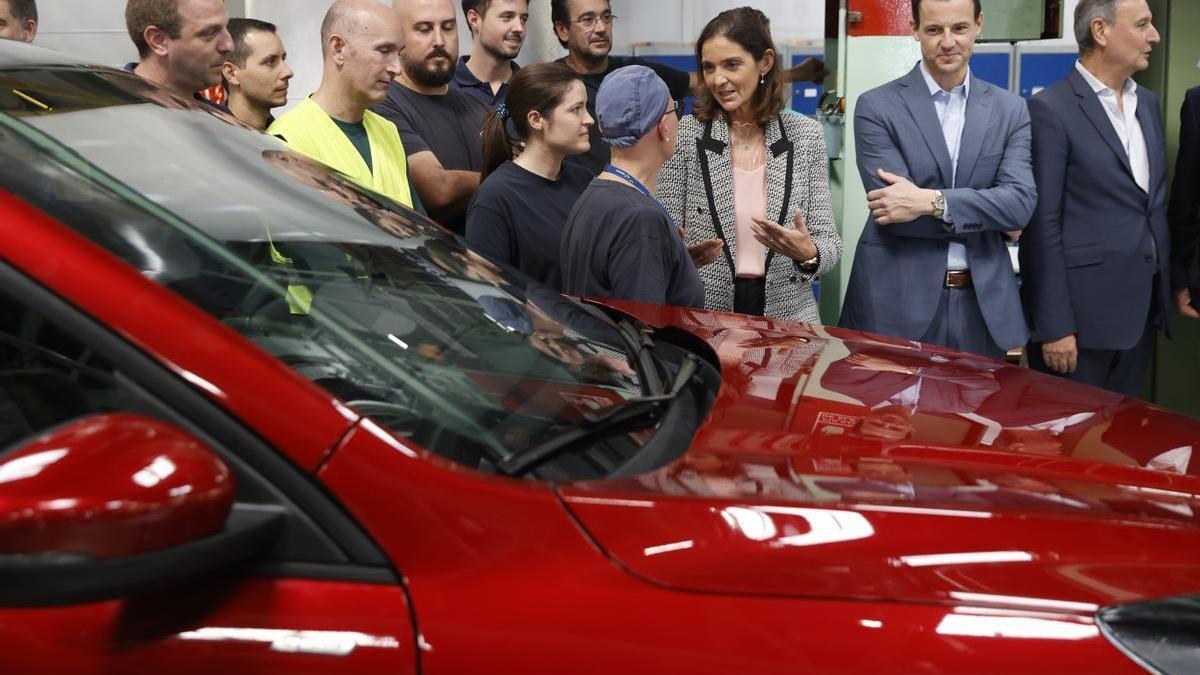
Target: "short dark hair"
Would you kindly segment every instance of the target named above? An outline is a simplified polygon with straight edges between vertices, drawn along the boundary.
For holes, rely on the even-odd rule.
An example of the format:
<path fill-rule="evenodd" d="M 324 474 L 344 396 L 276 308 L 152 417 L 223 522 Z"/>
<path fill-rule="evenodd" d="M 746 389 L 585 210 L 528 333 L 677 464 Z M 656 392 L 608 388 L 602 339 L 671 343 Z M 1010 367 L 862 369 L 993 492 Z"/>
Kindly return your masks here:
<path fill-rule="evenodd" d="M 742 7 L 721 12 L 704 27 L 696 43 L 696 60 L 698 72 L 703 73 L 703 47 L 709 40 L 719 37 L 724 37 L 747 51 L 756 61 L 762 59 L 769 49 L 775 56 L 773 65 L 765 75 L 754 96 L 754 108 L 757 122 L 764 124 L 780 114 L 784 101 L 784 83 L 781 68 L 782 59 L 773 41 L 769 18 L 760 10 L 749 7 Z M 696 119 L 705 122 L 710 121 L 722 108 L 701 76 L 693 109 Z"/>
<path fill-rule="evenodd" d="M 273 34 L 277 33 L 277 27 L 272 23 L 250 18 L 231 18 L 228 23 L 228 29 L 234 44 L 234 50 L 226 60 L 236 65 L 240 68 L 245 67 L 248 54 L 247 46 L 245 40 L 247 34 L 252 31 L 265 32 Z"/>
<path fill-rule="evenodd" d="M 913 22 L 920 26 L 920 7 L 922 0 L 911 0 L 913 15 Z M 977 21 L 982 14 L 982 0 L 974 0 L 974 12 L 975 18 Z"/>
<path fill-rule="evenodd" d="M 570 13 L 569 0 L 551 0 L 551 8 L 552 30 L 555 30 L 556 39 L 558 34 L 556 28 L 558 24 L 569 27 L 571 20 Z M 564 48 L 568 46 L 567 42 L 558 37 L 559 44 Z"/>
<path fill-rule="evenodd" d="M 36 4 L 36 0 L 9 0 L 10 11 L 17 22 L 23 24 L 28 21 L 38 22 L 38 13 Z"/>
<path fill-rule="evenodd" d="M 483 16 L 487 12 L 493 0 L 462 0 L 461 4 L 464 14 L 464 18 L 470 10 L 475 10 L 479 15 Z"/>
<path fill-rule="evenodd" d="M 182 20 L 179 11 L 179 0 L 128 0 L 125 12 L 127 30 L 139 53 L 139 57 L 146 57 L 150 50 L 144 36 L 146 29 L 154 25 L 174 39 L 180 36 Z"/>

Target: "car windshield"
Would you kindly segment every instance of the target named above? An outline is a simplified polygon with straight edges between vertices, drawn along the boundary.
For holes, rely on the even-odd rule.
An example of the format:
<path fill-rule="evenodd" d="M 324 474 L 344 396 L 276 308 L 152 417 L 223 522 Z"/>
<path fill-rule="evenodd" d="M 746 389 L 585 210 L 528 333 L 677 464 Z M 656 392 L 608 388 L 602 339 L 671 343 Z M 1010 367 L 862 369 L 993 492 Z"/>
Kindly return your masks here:
<path fill-rule="evenodd" d="M 467 251 L 450 234 L 411 211 L 359 187 L 321 165 L 288 150 L 278 139 L 236 126 L 129 75 L 108 69 L 60 68 L 0 71 L 0 161 L 21 171 L 5 170 L 0 186 L 34 204 L 188 300 L 363 413 L 442 456 L 488 470 L 579 423 L 587 411 L 613 406 L 643 393 L 614 327 L 573 301 Z M 655 431 L 619 433 L 538 470 L 541 478 L 603 476 L 632 457 Z"/>

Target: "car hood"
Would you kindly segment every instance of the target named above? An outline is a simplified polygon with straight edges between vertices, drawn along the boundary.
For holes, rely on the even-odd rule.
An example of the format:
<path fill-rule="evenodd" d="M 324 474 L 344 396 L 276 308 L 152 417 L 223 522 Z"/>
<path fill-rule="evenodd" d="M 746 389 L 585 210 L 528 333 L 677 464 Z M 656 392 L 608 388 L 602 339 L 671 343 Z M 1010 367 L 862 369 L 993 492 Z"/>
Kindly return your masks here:
<path fill-rule="evenodd" d="M 563 502 L 590 536 L 614 561 L 635 575 L 663 586 L 705 592 L 925 601 L 969 601 L 1091 611 L 1097 606 L 1200 591 L 1200 462 L 1193 455 L 1200 438 L 1200 423 L 1139 401 L 973 355 L 853 331 L 694 310 L 611 303 L 655 327 L 682 329 L 705 340 L 719 358 L 723 382 L 717 400 L 686 454 L 670 465 L 633 478 L 563 484 L 558 489 Z"/>

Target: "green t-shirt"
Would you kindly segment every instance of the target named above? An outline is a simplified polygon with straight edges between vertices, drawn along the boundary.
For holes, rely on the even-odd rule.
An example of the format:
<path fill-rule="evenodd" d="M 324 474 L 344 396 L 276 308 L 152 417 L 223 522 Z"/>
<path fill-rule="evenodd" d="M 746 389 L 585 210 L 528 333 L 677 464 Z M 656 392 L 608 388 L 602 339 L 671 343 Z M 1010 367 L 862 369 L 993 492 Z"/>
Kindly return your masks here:
<path fill-rule="evenodd" d="M 368 167 L 374 171 L 369 140 L 365 126 L 362 122 L 352 123 L 345 122 L 331 117 L 334 122 L 348 138 L 362 157 Z"/>
<path fill-rule="evenodd" d="M 369 140 L 364 123 L 350 123 L 331 118 L 360 154 L 370 170 L 374 171 Z M 416 190 L 410 186 L 410 191 L 413 209 L 424 215 L 428 215 L 419 199 Z"/>

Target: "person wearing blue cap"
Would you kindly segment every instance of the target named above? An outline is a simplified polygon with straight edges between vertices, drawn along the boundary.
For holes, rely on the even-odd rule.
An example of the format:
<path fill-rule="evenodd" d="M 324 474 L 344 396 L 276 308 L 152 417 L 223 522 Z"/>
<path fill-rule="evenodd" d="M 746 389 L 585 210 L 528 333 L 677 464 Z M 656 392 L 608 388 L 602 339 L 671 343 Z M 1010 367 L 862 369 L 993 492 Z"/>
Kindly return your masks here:
<path fill-rule="evenodd" d="M 636 65 L 614 70 L 600 86 L 596 101 L 596 118 L 603 139 L 612 149 L 611 161 L 582 194 L 568 216 L 560 246 L 564 292 L 581 296 L 597 296 L 679 306 L 704 307 L 704 288 L 694 262 L 664 206 L 655 196 L 656 178 L 664 162 L 673 155 L 678 128 L 679 103 L 672 100 L 666 84 L 649 68 Z"/>

